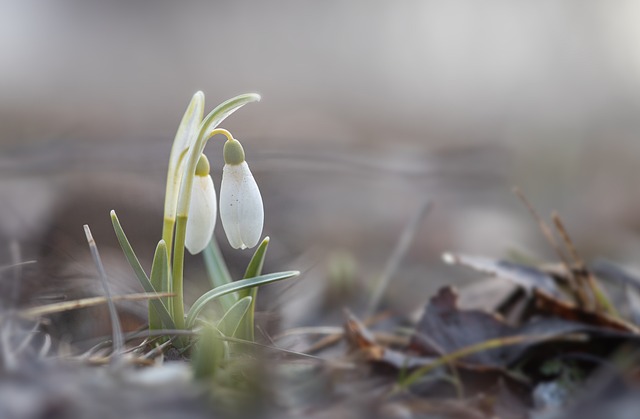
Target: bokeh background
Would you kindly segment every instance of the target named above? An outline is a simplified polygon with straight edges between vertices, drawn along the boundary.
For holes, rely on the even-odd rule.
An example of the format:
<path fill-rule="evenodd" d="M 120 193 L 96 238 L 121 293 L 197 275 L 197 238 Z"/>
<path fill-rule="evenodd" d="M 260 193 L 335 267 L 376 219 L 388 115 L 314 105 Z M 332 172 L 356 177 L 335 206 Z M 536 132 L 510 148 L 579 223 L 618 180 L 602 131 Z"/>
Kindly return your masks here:
<path fill-rule="evenodd" d="M 441 265 L 440 254 L 447 250 L 501 257 L 515 251 L 546 261 L 554 258 L 525 209 L 509 190 L 517 184 L 544 215 L 558 209 L 585 258 L 601 256 L 617 259 L 632 269 L 639 268 L 640 195 L 638 191 L 640 138 L 640 4 L 632 0 L 573 0 L 323 1 L 61 1 L 0 1 L 0 224 L 2 261 L 39 259 L 35 283 L 61 286 L 53 279 L 93 276 L 81 224 L 90 223 L 115 279 L 131 276 L 117 251 L 108 252 L 114 244 L 107 211 L 115 207 L 141 256 L 147 262 L 160 230 L 165 168 L 175 129 L 193 92 L 205 91 L 209 108 L 238 93 L 259 92 L 263 102 L 246 106 L 222 124 L 244 143 L 250 164 L 263 191 L 267 211 L 265 233 L 272 237 L 272 269 L 302 268 L 307 278 L 300 282 L 306 310 L 315 305 L 332 269 L 344 270 L 366 286 L 379 278 L 404 228 L 426 198 L 434 205 L 417 228 L 414 242 L 394 276 L 387 303 L 408 311 L 421 306 L 436 285 L 463 280 L 465 272 Z M 207 146 L 217 186 L 222 163 L 220 141 Z M 232 253 L 221 239 L 237 273 L 250 255 Z"/>

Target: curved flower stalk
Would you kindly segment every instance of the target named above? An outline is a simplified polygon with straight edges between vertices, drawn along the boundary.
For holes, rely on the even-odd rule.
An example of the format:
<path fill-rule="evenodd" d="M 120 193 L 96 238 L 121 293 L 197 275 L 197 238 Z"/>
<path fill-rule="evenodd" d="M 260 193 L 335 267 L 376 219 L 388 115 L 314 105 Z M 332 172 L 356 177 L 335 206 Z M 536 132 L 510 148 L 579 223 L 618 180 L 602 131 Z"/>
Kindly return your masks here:
<path fill-rule="evenodd" d="M 208 244 L 212 240 L 217 214 L 216 194 L 212 179 L 210 175 L 210 166 L 208 160 L 204 154 L 201 154 L 195 173 L 193 184 L 186 229 L 185 245 L 189 252 L 194 255 L 200 253 Z"/>
<path fill-rule="evenodd" d="M 260 192 L 253 176 L 245 160 L 245 155 L 241 143 L 234 139 L 228 139 L 224 146 L 224 156 L 225 164 L 223 171 L 220 198 L 220 215 L 225 232 L 231 246 L 236 249 L 243 249 L 255 247 L 259 241 L 262 233 L 264 218 L 264 209 Z"/>

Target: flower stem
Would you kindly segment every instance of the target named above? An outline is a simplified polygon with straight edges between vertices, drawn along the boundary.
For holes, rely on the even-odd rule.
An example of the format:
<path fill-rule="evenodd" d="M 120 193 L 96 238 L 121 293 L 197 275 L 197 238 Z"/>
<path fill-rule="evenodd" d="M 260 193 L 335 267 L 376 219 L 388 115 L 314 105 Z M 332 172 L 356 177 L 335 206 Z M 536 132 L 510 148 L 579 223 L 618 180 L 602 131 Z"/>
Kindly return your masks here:
<path fill-rule="evenodd" d="M 172 254 L 173 236 L 175 223 L 175 219 L 165 217 L 163 223 L 162 238 L 165 242 L 167 247 L 167 255 L 170 262 L 171 260 Z M 164 292 L 171 292 L 171 290 L 158 290 Z"/>
<path fill-rule="evenodd" d="M 172 291 L 174 295 L 172 298 L 172 304 L 174 321 L 177 329 L 184 329 L 184 313 L 183 290 L 183 275 L 184 255 L 187 217 L 179 215 L 178 214 L 176 226 L 175 245 L 172 272 Z"/>

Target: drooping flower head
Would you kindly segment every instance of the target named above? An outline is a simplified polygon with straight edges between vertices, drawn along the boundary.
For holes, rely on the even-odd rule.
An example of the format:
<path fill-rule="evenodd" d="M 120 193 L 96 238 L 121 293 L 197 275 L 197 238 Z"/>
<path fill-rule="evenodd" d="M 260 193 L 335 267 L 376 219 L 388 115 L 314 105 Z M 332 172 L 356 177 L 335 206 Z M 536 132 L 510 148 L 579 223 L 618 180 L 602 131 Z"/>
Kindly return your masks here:
<path fill-rule="evenodd" d="M 210 166 L 208 160 L 204 154 L 201 155 L 197 165 L 193 184 L 186 229 L 185 245 L 188 251 L 192 254 L 200 253 L 208 244 L 213 236 L 217 213 L 216 193 L 210 173 Z"/>
<path fill-rule="evenodd" d="M 245 160 L 245 155 L 242 145 L 236 139 L 230 139 L 225 142 L 223 153 L 225 162 L 223 170 L 220 197 L 220 215 L 225 232 L 231 246 L 236 249 L 253 248 L 259 241 L 262 233 L 264 218 L 264 209 L 260 192 L 253 176 Z"/>

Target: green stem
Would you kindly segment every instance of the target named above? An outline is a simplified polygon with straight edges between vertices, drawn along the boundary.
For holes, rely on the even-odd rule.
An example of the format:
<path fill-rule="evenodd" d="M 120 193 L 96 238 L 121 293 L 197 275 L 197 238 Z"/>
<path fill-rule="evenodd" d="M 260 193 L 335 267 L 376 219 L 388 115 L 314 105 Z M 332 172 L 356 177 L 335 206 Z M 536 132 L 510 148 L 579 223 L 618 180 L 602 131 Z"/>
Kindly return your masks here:
<path fill-rule="evenodd" d="M 168 260 L 171 260 L 172 252 L 173 239 L 173 235 L 175 223 L 175 219 L 172 219 L 165 217 L 163 224 L 162 238 L 166 244 L 167 248 L 167 252 Z M 171 292 L 171 290 L 159 290 L 159 292 Z"/>
<path fill-rule="evenodd" d="M 187 217 L 180 215 L 177 218 L 175 234 L 175 242 L 172 273 L 172 291 L 174 295 L 172 298 L 172 304 L 174 320 L 177 329 L 184 329 L 184 313 L 183 290 L 183 275 L 184 255 L 186 231 Z"/>

